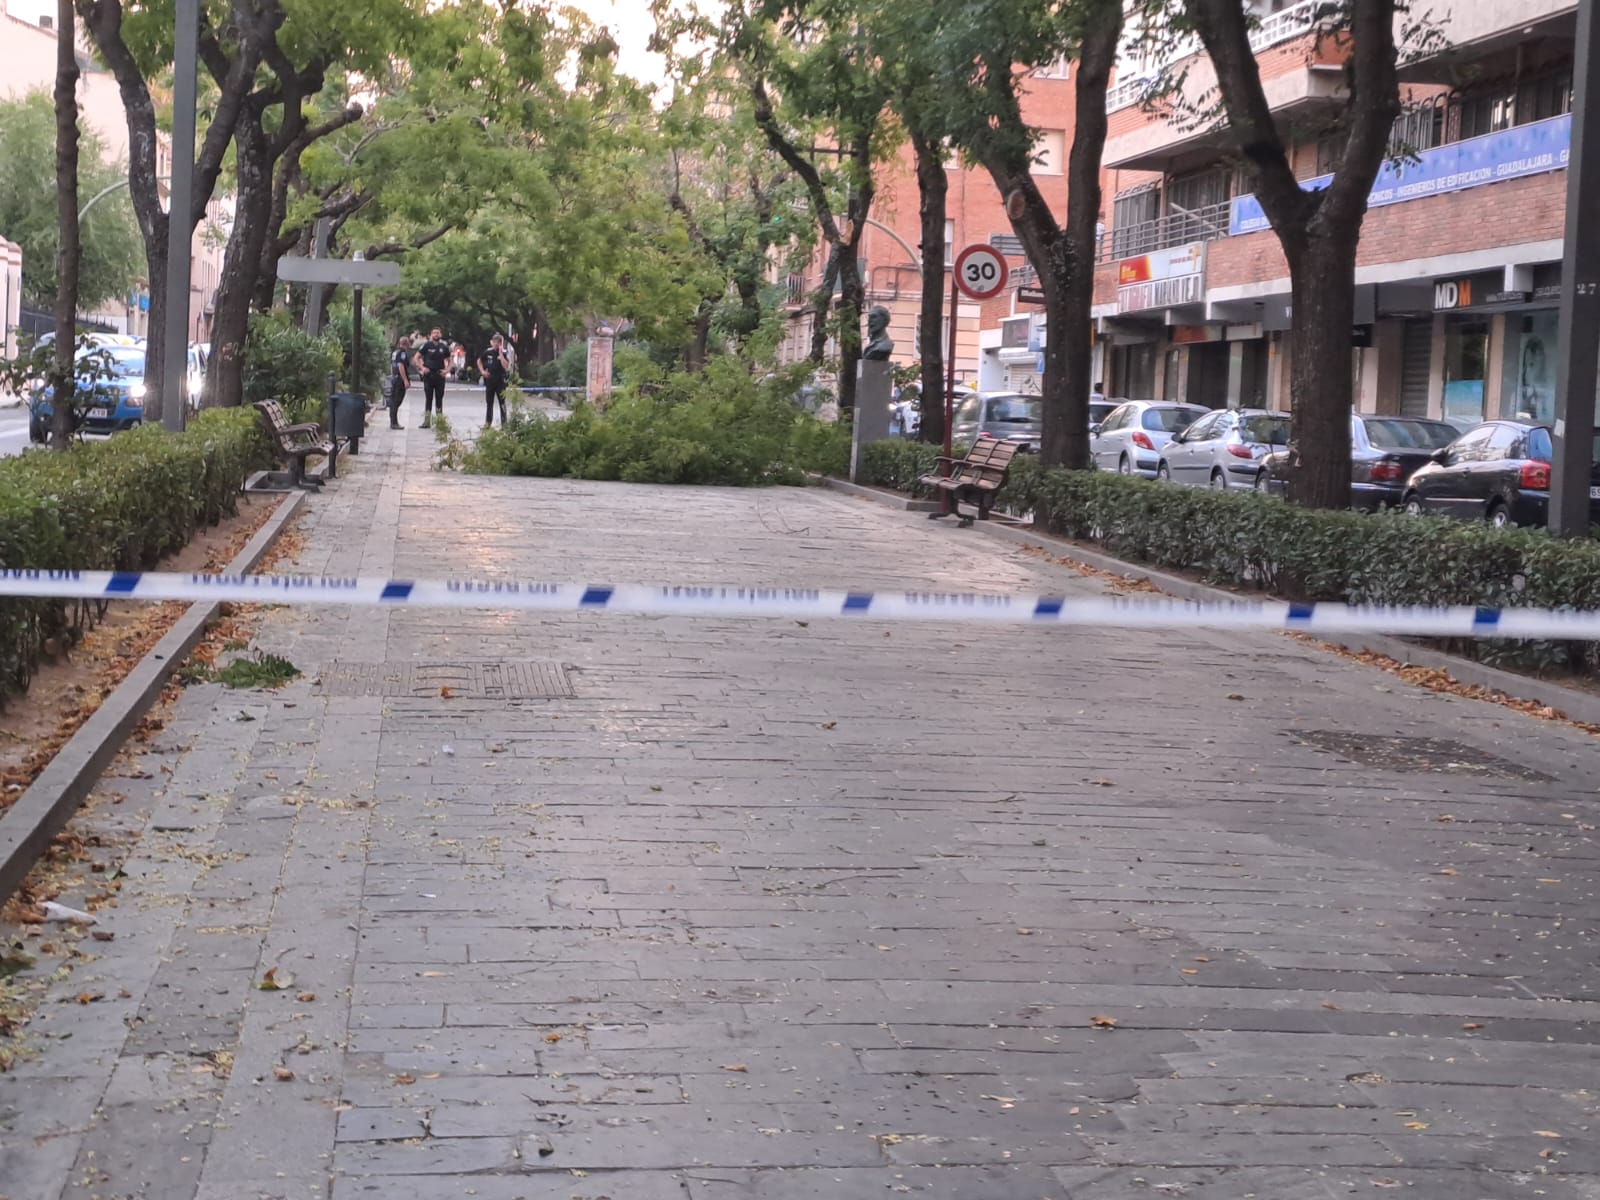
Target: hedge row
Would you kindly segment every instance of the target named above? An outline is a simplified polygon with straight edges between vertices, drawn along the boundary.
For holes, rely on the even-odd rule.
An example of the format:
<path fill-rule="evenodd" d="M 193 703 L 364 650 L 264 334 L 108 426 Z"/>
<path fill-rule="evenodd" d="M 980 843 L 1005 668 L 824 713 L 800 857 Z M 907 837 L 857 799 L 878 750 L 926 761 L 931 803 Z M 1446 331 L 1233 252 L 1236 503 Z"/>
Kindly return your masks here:
<path fill-rule="evenodd" d="M 1019 459 L 997 504 L 1019 513 L 1032 512 L 1036 526 L 1059 536 L 1096 543 L 1119 558 L 1195 573 L 1214 583 L 1268 592 L 1286 599 L 1380 605 L 1452 605 L 1600 610 L 1600 540 L 1559 541 L 1540 530 L 1496 530 L 1484 523 L 1409 517 L 1397 512 L 1374 514 L 1306 509 L 1254 493 L 1185 488 L 1107 473 L 1041 469 L 1035 459 Z M 1458 644 L 1483 659 L 1541 668 L 1600 669 L 1600 643 L 1488 641 Z M 937 451 L 932 447 L 888 441 L 874 446 L 864 459 L 868 482 L 907 491 Z"/>
<path fill-rule="evenodd" d="M 0 461 L 0 569 L 130 570 L 145 568 L 187 543 L 196 530 L 237 512 L 237 500 L 248 473 L 271 462 L 271 450 L 253 409 L 204 411 L 179 435 L 153 427 L 136 429 L 104 441 L 77 445 L 67 453 L 33 452 Z M 26 689 L 48 639 L 73 643 L 104 609 L 98 602 L 0 599 L 0 703 Z"/>

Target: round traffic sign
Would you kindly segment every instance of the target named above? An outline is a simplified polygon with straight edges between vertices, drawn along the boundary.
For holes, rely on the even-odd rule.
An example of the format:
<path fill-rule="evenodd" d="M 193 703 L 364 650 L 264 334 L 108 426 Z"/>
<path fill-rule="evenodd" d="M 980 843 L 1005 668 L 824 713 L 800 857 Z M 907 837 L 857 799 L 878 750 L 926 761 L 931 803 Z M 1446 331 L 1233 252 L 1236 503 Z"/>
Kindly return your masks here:
<path fill-rule="evenodd" d="M 1004 257 L 991 246 L 979 243 L 964 248 L 957 257 L 954 266 L 956 284 L 959 290 L 970 299 L 985 300 L 992 298 L 1005 289 L 1008 281 L 1009 269 Z"/>

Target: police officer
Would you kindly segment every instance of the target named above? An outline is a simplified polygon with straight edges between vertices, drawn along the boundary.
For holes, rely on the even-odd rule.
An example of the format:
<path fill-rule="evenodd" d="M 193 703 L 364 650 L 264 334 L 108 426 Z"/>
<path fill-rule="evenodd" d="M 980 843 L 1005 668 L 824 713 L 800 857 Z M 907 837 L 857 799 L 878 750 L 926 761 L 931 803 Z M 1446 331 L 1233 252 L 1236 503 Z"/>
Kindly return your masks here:
<path fill-rule="evenodd" d="M 477 364 L 485 386 L 486 408 L 485 428 L 492 427 L 495 403 L 498 398 L 502 427 L 506 422 L 506 409 L 505 394 L 509 373 L 509 363 L 503 335 L 497 333 L 492 336 L 490 345 L 479 358 Z"/>
<path fill-rule="evenodd" d="M 391 377 L 389 381 L 388 403 L 391 429 L 404 429 L 399 420 L 399 413 L 409 386 L 413 359 L 411 338 L 402 335 L 391 357 Z"/>
<path fill-rule="evenodd" d="M 416 356 L 419 365 L 425 400 L 425 415 L 422 424 L 424 428 L 429 427 L 436 409 L 439 417 L 443 418 L 443 402 L 450 355 L 449 347 L 442 339 L 441 329 L 434 328 L 427 341 L 423 342 Z"/>

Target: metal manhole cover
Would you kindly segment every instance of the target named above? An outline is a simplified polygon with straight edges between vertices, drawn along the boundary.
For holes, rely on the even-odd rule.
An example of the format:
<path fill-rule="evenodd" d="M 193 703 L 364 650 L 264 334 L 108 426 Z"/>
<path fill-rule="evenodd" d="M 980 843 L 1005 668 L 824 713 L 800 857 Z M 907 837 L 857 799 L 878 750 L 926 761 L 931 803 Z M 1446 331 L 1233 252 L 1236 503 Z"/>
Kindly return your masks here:
<path fill-rule="evenodd" d="M 1443 739 L 1362 734 L 1339 731 L 1291 731 L 1290 736 L 1300 743 L 1359 765 L 1394 772 L 1492 776 L 1538 782 L 1554 782 L 1552 777 L 1527 766 L 1505 759 L 1458 741 Z"/>
<path fill-rule="evenodd" d="M 340 697 L 424 698 L 440 696 L 447 687 L 452 698 L 508 700 L 573 699 L 575 695 L 568 668 L 562 664 L 532 661 L 503 661 L 497 662 L 335 663 L 320 674 L 317 683 L 322 695 Z"/>

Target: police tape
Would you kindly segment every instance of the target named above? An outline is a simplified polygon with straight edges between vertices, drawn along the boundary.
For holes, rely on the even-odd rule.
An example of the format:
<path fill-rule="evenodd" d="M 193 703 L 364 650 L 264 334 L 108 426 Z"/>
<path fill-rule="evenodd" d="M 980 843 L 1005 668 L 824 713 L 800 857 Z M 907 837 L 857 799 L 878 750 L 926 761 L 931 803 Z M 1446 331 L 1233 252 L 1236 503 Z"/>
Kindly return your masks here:
<path fill-rule="evenodd" d="M 829 618 L 1091 626 L 1132 629 L 1208 628 L 1339 634 L 1380 633 L 1449 637 L 1600 640 L 1600 611 L 1563 611 L 1526 608 L 1380 607 L 1247 600 L 1200 602 L 1146 596 L 1069 598 L 1057 595 L 916 591 L 876 591 L 747 586 L 641 585 L 470 579 L 423 581 L 302 575 L 246 575 L 20 570 L 0 570 L 0 597 L 165 601 L 203 601 L 634 614 L 651 616 Z"/>

